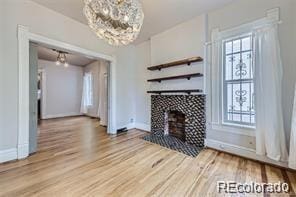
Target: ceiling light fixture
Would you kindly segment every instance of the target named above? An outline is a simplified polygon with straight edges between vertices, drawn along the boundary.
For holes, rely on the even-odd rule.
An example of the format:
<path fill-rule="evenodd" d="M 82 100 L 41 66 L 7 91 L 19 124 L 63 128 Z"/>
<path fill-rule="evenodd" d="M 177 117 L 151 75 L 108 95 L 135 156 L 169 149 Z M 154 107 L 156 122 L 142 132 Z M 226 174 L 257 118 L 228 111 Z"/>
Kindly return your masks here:
<path fill-rule="evenodd" d="M 134 41 L 138 36 L 142 26 L 144 18 L 144 14 L 140 2 L 137 0 L 84 0 L 85 4 L 84 9 L 84 14 L 87 18 L 88 24 L 98 37 L 105 40 L 111 45 L 118 46 L 122 45 L 126 45 Z"/>
<path fill-rule="evenodd" d="M 56 65 L 60 65 L 62 64 L 66 67 L 68 67 L 69 66 L 67 62 L 67 59 L 66 54 L 68 54 L 67 52 L 59 51 L 54 49 L 53 51 L 57 52 L 58 54 L 57 58 Z"/>

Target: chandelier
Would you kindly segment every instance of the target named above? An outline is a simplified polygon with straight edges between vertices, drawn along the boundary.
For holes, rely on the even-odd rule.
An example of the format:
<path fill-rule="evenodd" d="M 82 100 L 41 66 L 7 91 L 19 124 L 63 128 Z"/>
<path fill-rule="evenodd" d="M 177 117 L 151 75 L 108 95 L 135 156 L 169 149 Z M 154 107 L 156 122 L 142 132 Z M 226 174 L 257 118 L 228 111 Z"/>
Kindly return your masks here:
<path fill-rule="evenodd" d="M 84 9 L 84 14 L 87 18 L 88 24 L 98 37 L 105 40 L 111 45 L 118 46 L 122 45 L 126 45 L 134 41 L 137 37 L 141 29 L 143 23 L 144 15 L 141 5 L 137 0 L 84 0 L 85 4 Z"/>
<path fill-rule="evenodd" d="M 62 64 L 66 67 L 68 67 L 68 64 L 66 54 L 69 54 L 66 52 L 59 51 L 57 50 L 52 50 L 58 53 L 56 64 L 56 65 L 60 65 Z"/>

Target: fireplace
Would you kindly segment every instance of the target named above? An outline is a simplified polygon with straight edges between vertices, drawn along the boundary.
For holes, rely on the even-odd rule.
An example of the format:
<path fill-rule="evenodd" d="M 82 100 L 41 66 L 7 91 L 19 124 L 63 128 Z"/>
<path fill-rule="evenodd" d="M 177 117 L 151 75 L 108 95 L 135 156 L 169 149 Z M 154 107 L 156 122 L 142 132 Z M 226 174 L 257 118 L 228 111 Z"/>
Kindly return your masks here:
<path fill-rule="evenodd" d="M 152 133 L 162 133 L 166 136 L 172 136 L 182 140 L 186 143 L 194 145 L 200 147 L 204 147 L 205 131 L 205 124 L 206 120 L 205 115 L 205 95 L 151 95 L 151 129 Z"/>
<path fill-rule="evenodd" d="M 185 114 L 179 111 L 175 110 L 171 111 L 166 111 L 165 114 L 165 123 L 164 135 L 170 135 L 178 138 L 184 141 L 186 140 L 185 131 Z"/>
<path fill-rule="evenodd" d="M 196 157 L 200 151 L 204 148 L 205 132 L 206 128 L 205 107 L 205 95 L 151 95 L 151 134 L 143 137 L 144 140 L 157 144 L 170 149 L 175 150 L 190 156 Z"/>

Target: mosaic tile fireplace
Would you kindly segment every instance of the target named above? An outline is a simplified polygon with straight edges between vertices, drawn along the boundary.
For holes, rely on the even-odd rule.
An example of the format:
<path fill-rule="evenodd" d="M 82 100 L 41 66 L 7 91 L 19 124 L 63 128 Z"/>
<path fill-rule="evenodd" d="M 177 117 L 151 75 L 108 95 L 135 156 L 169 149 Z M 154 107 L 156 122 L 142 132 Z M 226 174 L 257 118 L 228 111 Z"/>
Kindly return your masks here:
<path fill-rule="evenodd" d="M 151 142 L 156 143 L 169 148 L 179 151 L 192 156 L 196 156 L 202 147 L 204 147 L 206 117 L 205 116 L 205 95 L 151 95 L 151 133 L 150 137 L 145 137 L 144 139 Z"/>

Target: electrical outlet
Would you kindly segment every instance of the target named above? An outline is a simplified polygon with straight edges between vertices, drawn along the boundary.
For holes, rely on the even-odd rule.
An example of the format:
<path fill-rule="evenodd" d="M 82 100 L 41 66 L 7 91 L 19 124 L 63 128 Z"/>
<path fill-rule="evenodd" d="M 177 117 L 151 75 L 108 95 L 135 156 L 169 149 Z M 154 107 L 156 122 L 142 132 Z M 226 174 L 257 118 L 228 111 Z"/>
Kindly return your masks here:
<path fill-rule="evenodd" d="M 133 123 L 134 121 L 134 119 L 132 117 L 130 120 L 130 123 Z"/>

